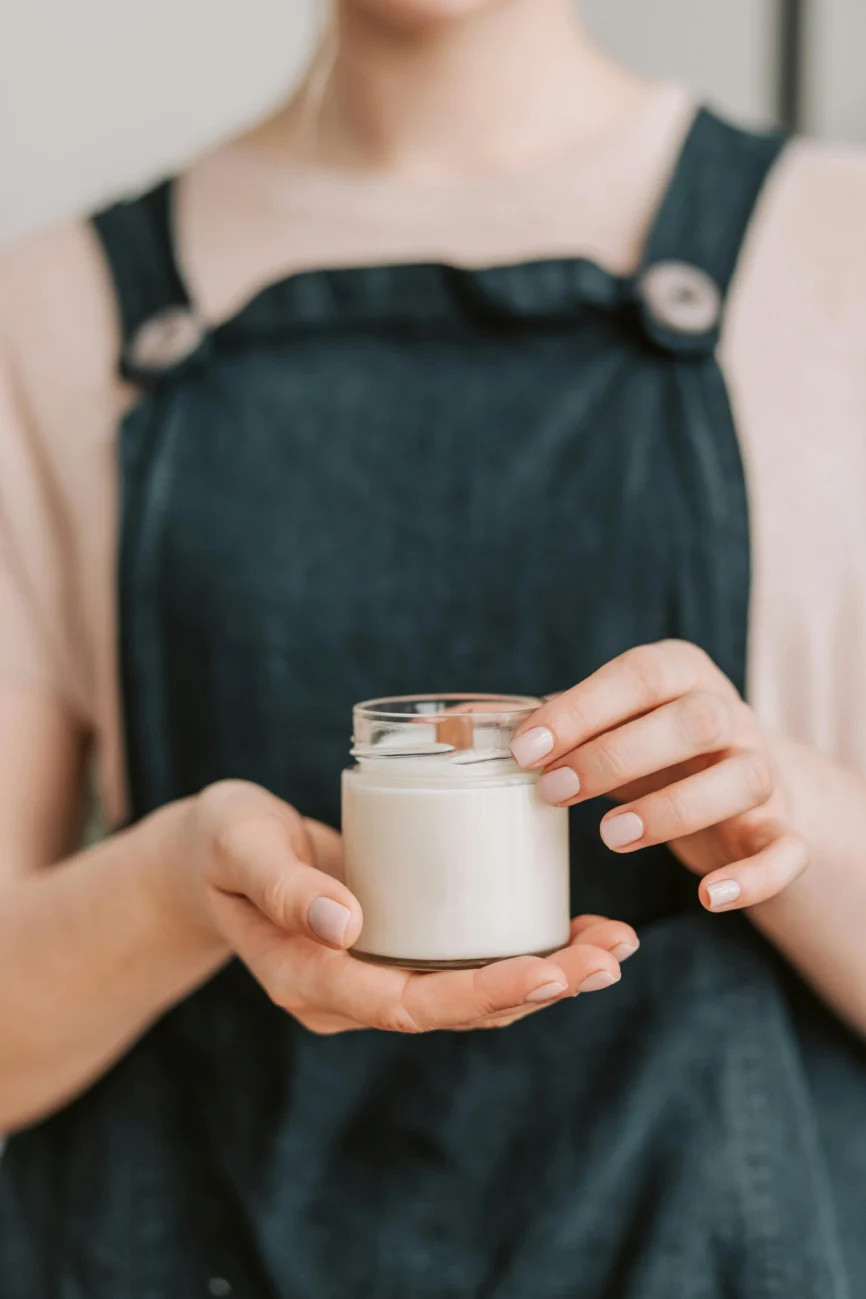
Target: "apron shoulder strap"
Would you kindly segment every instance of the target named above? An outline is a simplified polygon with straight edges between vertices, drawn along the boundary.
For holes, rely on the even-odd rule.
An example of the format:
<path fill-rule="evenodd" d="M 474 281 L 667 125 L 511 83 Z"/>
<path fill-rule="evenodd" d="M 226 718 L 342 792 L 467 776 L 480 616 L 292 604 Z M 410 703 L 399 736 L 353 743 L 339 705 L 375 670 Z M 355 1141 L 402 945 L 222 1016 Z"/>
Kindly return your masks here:
<path fill-rule="evenodd" d="M 121 371 L 128 377 L 138 378 L 136 371 L 149 369 L 147 365 L 136 365 L 134 359 L 136 352 L 154 351 L 153 325 L 157 324 L 163 337 L 170 322 L 173 336 L 178 336 L 178 321 L 193 315 L 189 295 L 176 260 L 172 224 L 174 182 L 170 178 L 136 199 L 120 202 L 94 215 L 91 220 L 107 261 L 116 294 L 122 332 Z"/>
<path fill-rule="evenodd" d="M 788 141 L 781 132 L 750 132 L 731 125 L 702 108 L 690 129 L 646 246 L 638 281 L 643 299 L 645 323 L 657 342 L 675 351 L 711 351 L 718 339 L 721 318 L 753 215 L 771 172 Z"/>
<path fill-rule="evenodd" d="M 651 233 L 645 256 L 646 265 L 675 259 L 693 264 L 711 276 L 725 296 L 731 286 L 742 247 L 755 209 L 769 175 L 788 141 L 781 132 L 758 133 L 738 129 L 703 108 L 697 115 L 683 147 L 675 172 Z"/>

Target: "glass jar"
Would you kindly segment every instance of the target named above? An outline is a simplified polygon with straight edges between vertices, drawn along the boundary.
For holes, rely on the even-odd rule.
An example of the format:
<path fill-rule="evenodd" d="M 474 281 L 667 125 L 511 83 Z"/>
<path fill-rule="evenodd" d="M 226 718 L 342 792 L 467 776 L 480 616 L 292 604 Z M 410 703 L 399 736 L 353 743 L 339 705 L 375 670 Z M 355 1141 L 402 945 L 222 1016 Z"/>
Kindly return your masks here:
<path fill-rule="evenodd" d="M 362 905 L 364 921 L 355 956 L 417 970 L 476 967 L 519 954 L 548 954 L 566 945 L 570 936 L 568 812 L 542 803 L 536 792 L 537 773 L 521 771 L 508 750 L 514 731 L 541 703 L 523 696 L 445 695 L 382 699 L 358 704 L 354 709 L 353 757 L 356 763 L 343 774 L 343 825 L 347 884 Z"/>

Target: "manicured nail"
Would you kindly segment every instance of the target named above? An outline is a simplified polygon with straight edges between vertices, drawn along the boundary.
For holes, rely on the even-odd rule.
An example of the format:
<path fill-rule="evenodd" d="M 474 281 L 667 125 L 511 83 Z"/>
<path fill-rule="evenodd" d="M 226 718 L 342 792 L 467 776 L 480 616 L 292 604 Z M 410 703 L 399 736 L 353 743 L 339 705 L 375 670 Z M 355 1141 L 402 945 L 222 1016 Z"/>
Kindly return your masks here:
<path fill-rule="evenodd" d="M 512 740 L 511 751 L 518 765 L 525 768 L 531 767 L 548 755 L 552 751 L 555 742 L 553 734 L 545 727 L 535 727 Z"/>
<path fill-rule="evenodd" d="M 538 795 L 544 802 L 555 806 L 570 801 L 580 792 L 580 780 L 574 771 L 569 767 L 564 767 L 542 774 L 537 783 Z"/>
<path fill-rule="evenodd" d="M 621 943 L 611 950 L 611 954 L 617 961 L 621 963 L 627 960 L 638 950 L 639 944 L 635 944 Z"/>
<path fill-rule="evenodd" d="M 567 985 L 561 982 L 551 982 L 537 988 L 525 996 L 525 1001 L 529 1003 L 540 1003 L 552 1000 L 560 996 L 568 990 Z"/>
<path fill-rule="evenodd" d="M 312 931 L 325 942 L 336 947 L 342 947 L 351 918 L 351 913 L 348 908 L 327 897 L 319 897 L 312 902 L 308 914 L 308 922 Z"/>
<path fill-rule="evenodd" d="M 709 896 L 711 909 L 716 909 L 727 905 L 737 900 L 741 894 L 741 886 L 735 881 L 721 881 L 707 886 L 707 892 Z"/>
<path fill-rule="evenodd" d="M 619 849 L 636 842 L 641 839 L 644 833 L 644 826 L 641 818 L 634 813 L 627 812 L 602 821 L 601 826 L 601 836 L 604 843 L 611 849 Z"/>
<path fill-rule="evenodd" d="M 586 979 L 578 988 L 578 993 L 588 993 L 602 990 L 618 982 L 619 978 L 607 971 L 599 971 Z"/>

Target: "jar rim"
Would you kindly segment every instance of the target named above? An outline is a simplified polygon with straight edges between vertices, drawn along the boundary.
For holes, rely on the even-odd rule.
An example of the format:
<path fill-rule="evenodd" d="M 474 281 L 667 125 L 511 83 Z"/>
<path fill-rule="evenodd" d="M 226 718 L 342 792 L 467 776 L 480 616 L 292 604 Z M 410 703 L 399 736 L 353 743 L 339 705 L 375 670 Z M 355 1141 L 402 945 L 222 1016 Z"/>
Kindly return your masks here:
<path fill-rule="evenodd" d="M 497 716 L 510 719 L 523 714 L 529 715 L 542 705 L 543 701 L 540 697 L 489 693 L 444 692 L 438 693 L 384 697 L 360 702 L 355 705 L 353 711 L 356 716 L 371 720 L 404 720 L 416 717 L 434 717 L 441 713 L 456 717 L 484 715 L 491 718 Z M 428 712 L 413 713 L 408 709 L 395 709 L 391 706 L 401 704 L 442 704 L 442 709 L 432 709 Z M 491 709 L 490 704 L 498 705 Z M 483 705 L 477 708 L 472 705 Z"/>

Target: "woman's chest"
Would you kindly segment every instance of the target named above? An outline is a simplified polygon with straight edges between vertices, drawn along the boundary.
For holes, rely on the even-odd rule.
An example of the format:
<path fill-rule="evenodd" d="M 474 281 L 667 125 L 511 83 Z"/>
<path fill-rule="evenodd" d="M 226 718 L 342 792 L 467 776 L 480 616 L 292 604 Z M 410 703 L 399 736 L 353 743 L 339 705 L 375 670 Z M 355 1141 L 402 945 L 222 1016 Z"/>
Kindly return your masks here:
<path fill-rule="evenodd" d="M 157 420 L 144 459 L 127 474 L 125 529 L 131 591 L 156 591 L 161 637 L 195 644 L 200 655 L 277 654 L 345 676 L 364 662 L 386 690 L 417 688 L 432 676 L 518 683 L 530 677 L 546 689 L 591 670 L 628 644 L 677 631 L 681 590 L 692 581 L 695 540 L 710 541 L 713 520 L 736 509 L 740 495 L 739 466 L 729 456 L 719 472 L 701 475 L 701 458 L 715 461 L 732 436 L 723 419 L 692 430 L 673 368 L 592 328 L 479 339 L 468 336 L 413 339 L 368 336 L 302 342 L 278 354 L 256 352 L 216 364 L 184 386 Z"/>

